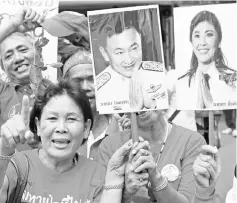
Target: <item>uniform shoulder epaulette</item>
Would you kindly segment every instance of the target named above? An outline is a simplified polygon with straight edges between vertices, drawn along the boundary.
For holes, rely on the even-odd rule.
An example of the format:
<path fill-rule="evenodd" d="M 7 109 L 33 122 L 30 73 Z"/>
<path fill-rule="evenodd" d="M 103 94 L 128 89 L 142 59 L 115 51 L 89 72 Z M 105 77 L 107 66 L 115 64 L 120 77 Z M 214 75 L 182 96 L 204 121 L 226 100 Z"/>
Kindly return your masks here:
<path fill-rule="evenodd" d="M 96 82 L 97 86 L 97 90 L 98 90 L 108 82 L 111 78 L 111 77 L 110 73 L 106 72 L 103 73 L 97 77 Z"/>
<path fill-rule="evenodd" d="M 143 70 L 156 71 L 160 72 L 164 72 L 164 65 L 162 63 L 153 61 L 146 61 L 142 62 L 142 66 L 141 64 Z"/>

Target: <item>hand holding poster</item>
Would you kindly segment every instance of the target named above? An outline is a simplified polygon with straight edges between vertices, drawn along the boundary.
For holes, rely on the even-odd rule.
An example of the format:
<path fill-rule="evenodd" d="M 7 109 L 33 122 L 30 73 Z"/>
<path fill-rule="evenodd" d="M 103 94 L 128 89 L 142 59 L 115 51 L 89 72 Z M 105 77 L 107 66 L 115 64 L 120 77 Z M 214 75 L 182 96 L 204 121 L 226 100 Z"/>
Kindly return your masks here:
<path fill-rule="evenodd" d="M 165 69 L 163 55 L 158 6 L 147 6 L 143 7 L 139 7 L 116 9 L 112 9 L 88 12 L 90 33 L 93 56 L 94 71 L 96 88 L 96 92 L 97 108 L 100 113 L 105 114 L 125 112 L 133 112 L 145 110 L 160 109 L 164 109 L 168 107 L 168 99 L 165 84 Z"/>
<path fill-rule="evenodd" d="M 177 91 L 177 105 L 178 109 L 195 110 L 201 110 L 232 109 L 237 107 L 237 91 L 236 87 L 237 83 L 236 43 L 236 27 L 231 23 L 230 19 L 236 19 L 236 3 L 232 4 L 200 6 L 181 8 L 175 8 L 174 12 L 175 28 L 175 54 L 176 68 L 180 74 L 176 89 Z"/>

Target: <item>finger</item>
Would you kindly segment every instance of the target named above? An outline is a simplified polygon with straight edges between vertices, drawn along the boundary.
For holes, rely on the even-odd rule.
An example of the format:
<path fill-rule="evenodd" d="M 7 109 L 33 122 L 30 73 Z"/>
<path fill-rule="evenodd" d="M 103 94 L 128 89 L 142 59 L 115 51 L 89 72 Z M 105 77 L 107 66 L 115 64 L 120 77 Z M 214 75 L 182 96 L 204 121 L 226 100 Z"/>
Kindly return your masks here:
<path fill-rule="evenodd" d="M 125 126 L 125 125 L 130 123 L 130 119 L 126 118 L 125 118 L 121 121 L 121 125 L 124 126 Z"/>
<path fill-rule="evenodd" d="M 31 16 L 32 10 L 32 9 L 28 7 L 26 8 L 25 9 L 25 18 L 26 20 L 31 19 L 29 17 Z"/>
<path fill-rule="evenodd" d="M 214 155 L 214 153 L 215 155 L 218 151 L 216 147 L 216 146 L 207 145 L 203 145 L 201 148 L 201 153 Z"/>
<path fill-rule="evenodd" d="M 136 179 L 141 180 L 141 179 L 146 180 L 147 179 L 148 181 L 149 175 L 147 172 L 142 172 L 144 173 L 135 173 L 136 175 Z"/>
<path fill-rule="evenodd" d="M 210 162 L 201 161 L 197 164 L 200 164 L 198 165 L 206 169 L 212 178 L 216 178 L 217 176 L 216 170 L 215 170 Z"/>
<path fill-rule="evenodd" d="M 38 22 L 39 18 L 40 18 L 40 14 L 36 13 L 35 14 L 35 15 L 33 19 L 30 21 L 34 22 Z"/>
<path fill-rule="evenodd" d="M 208 180 L 210 178 L 210 174 L 205 167 L 203 167 L 198 164 L 194 164 L 193 169 L 194 174 L 197 175 L 201 175 L 207 178 Z"/>
<path fill-rule="evenodd" d="M 206 187 L 207 185 L 206 186 L 207 182 L 210 182 L 209 181 L 204 175 L 200 174 L 194 174 L 195 176 L 196 181 L 198 184 L 199 185 L 203 186 L 201 187 Z M 209 185 L 209 183 L 207 184 Z"/>
<path fill-rule="evenodd" d="M 18 131 L 15 125 L 17 125 L 17 123 L 11 121 L 14 121 L 12 120 L 8 120 L 6 123 L 6 127 L 11 134 L 11 135 L 14 140 L 16 144 L 20 143 L 20 139 Z"/>
<path fill-rule="evenodd" d="M 151 169 L 154 169 L 156 166 L 154 162 L 147 160 L 149 161 L 144 162 L 135 169 L 134 172 L 139 173 L 142 171 L 149 169 L 147 170 Z"/>
<path fill-rule="evenodd" d="M 132 147 L 132 140 L 131 139 L 127 142 L 115 152 L 113 156 L 121 157 L 125 157 L 125 155 L 129 152 Z"/>
<path fill-rule="evenodd" d="M 131 150 L 129 154 L 129 157 L 128 162 L 131 163 L 132 163 L 132 158 L 133 160 L 134 154 L 132 152 L 133 149 L 137 147 L 138 143 L 139 142 L 134 142 L 136 143 L 133 143 Z"/>
<path fill-rule="evenodd" d="M 27 18 L 29 21 L 32 21 L 37 14 L 36 11 L 35 12 L 32 8 L 31 11 L 28 15 Z"/>
<path fill-rule="evenodd" d="M 22 101 L 22 107 L 21 114 L 23 121 L 27 128 L 29 125 L 30 112 L 29 101 L 29 97 L 25 95 L 24 94 Z"/>
<path fill-rule="evenodd" d="M 208 155 L 203 154 L 199 154 L 201 155 L 199 156 L 201 161 L 206 162 L 212 165 L 213 168 L 216 172 L 218 168 L 217 162 L 214 160 L 214 158 Z"/>
<path fill-rule="evenodd" d="M 27 130 L 25 134 L 25 139 L 27 142 L 31 142 L 34 141 L 34 134 L 29 130 Z"/>
<path fill-rule="evenodd" d="M 7 144 L 4 146 L 14 148 L 16 147 L 16 143 L 14 139 L 13 138 L 11 131 L 9 131 L 9 128 L 5 125 L 1 127 L 2 131 L 1 133 L 4 135 L 5 139 L 5 141 L 3 141 Z"/>
<path fill-rule="evenodd" d="M 6 147 L 10 147 L 10 145 L 7 138 L 6 139 L 6 135 L 7 133 L 5 127 L 6 129 L 5 125 L 2 125 L 1 128 L 1 132 L 0 130 L 1 136 L 1 140 L 4 146 Z"/>
<path fill-rule="evenodd" d="M 136 155 L 134 157 L 132 161 L 132 162 L 136 162 L 139 157 L 142 156 L 147 156 L 149 154 L 148 150 L 142 149 L 140 149 Z"/>
<path fill-rule="evenodd" d="M 154 161 L 153 157 L 149 156 L 141 156 L 135 161 L 137 162 L 133 162 L 132 165 L 131 170 L 135 171 L 133 172 L 138 172 L 136 169 L 145 162 L 149 162 L 153 163 Z M 154 164 L 155 166 L 155 163 Z"/>
<path fill-rule="evenodd" d="M 39 20 L 38 18 L 37 23 L 41 24 L 42 23 L 43 23 L 47 14 L 48 13 L 42 13 L 44 14 L 40 15 Z"/>
<path fill-rule="evenodd" d="M 18 136 L 17 135 L 18 139 L 19 137 L 18 144 L 19 142 L 23 144 L 25 143 L 25 137 L 26 127 L 22 120 L 21 116 L 16 116 L 12 121 L 15 126 L 17 132 L 16 132 Z"/>
<path fill-rule="evenodd" d="M 149 149 L 149 142 L 147 141 L 141 141 L 144 140 L 143 138 L 139 137 L 140 142 L 138 144 L 135 148 L 132 149 L 132 154 L 135 154 L 133 155 L 137 154 L 137 152 L 141 149 Z"/>

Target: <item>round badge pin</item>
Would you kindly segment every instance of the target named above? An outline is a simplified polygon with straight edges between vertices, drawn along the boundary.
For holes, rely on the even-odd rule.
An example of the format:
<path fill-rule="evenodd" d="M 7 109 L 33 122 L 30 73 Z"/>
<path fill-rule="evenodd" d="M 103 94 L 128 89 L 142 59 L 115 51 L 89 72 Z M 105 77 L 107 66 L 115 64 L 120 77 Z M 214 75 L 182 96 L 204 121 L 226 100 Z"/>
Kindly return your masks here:
<path fill-rule="evenodd" d="M 173 164 L 168 164 L 164 166 L 161 171 L 161 175 L 165 176 L 169 182 L 172 182 L 176 180 L 179 176 L 180 175 L 180 171 L 179 171 L 178 167 Z"/>

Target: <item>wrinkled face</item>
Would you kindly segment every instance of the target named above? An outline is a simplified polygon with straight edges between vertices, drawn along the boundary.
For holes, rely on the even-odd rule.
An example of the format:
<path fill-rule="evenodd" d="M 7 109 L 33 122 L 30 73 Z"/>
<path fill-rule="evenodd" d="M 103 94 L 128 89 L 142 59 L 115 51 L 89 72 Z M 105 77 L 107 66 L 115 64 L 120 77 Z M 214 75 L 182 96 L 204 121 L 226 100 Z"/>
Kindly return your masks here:
<path fill-rule="evenodd" d="M 22 84 L 29 83 L 29 71 L 32 63 L 34 59 L 34 54 L 33 47 L 29 40 L 24 36 L 18 35 L 11 35 L 11 36 L 4 40 L 1 46 L 1 55 L 2 59 L 3 67 L 6 73 L 11 80 L 13 82 L 17 82 L 15 83 Z"/>
<path fill-rule="evenodd" d="M 153 125 L 159 120 L 160 116 L 164 116 L 163 115 L 161 110 L 152 110 L 150 111 L 146 111 L 138 112 L 137 120 L 137 124 L 139 128 L 146 129 L 144 128 L 149 128 Z"/>
<path fill-rule="evenodd" d="M 73 158 L 77 150 L 81 144 L 84 138 L 86 139 L 89 134 L 90 125 L 90 121 L 85 123 L 83 115 L 81 110 L 75 102 L 66 94 L 63 95 L 52 97 L 43 109 L 42 114 L 40 121 L 36 121 L 37 123 L 37 130 L 38 134 L 41 138 L 42 144 L 43 149 L 48 156 L 52 158 L 59 160 L 64 160 L 68 159 Z"/>
<path fill-rule="evenodd" d="M 131 29 L 126 29 L 126 30 L 119 34 L 114 35 L 111 37 L 107 39 L 107 43 L 106 50 L 102 49 L 101 51 L 106 61 L 109 61 L 113 69 L 122 75 L 130 78 L 132 74 L 133 69 L 139 67 L 142 61 L 142 52 L 141 41 L 141 37 L 137 31 L 133 28 L 129 28 Z"/>
<path fill-rule="evenodd" d="M 200 63 L 204 64 L 208 64 L 211 63 L 214 59 L 214 54 L 218 47 L 218 34 L 215 29 L 213 25 L 206 21 L 202 22 L 200 22 L 194 29 L 192 35 L 192 42 L 193 50 L 197 58 L 199 65 Z"/>
<path fill-rule="evenodd" d="M 92 110 L 95 111 L 96 109 L 95 92 L 93 74 L 93 69 L 92 64 L 81 64 L 71 67 L 68 72 L 68 77 L 71 78 L 77 78 L 79 81 L 81 88 L 85 91 L 90 103 Z"/>

